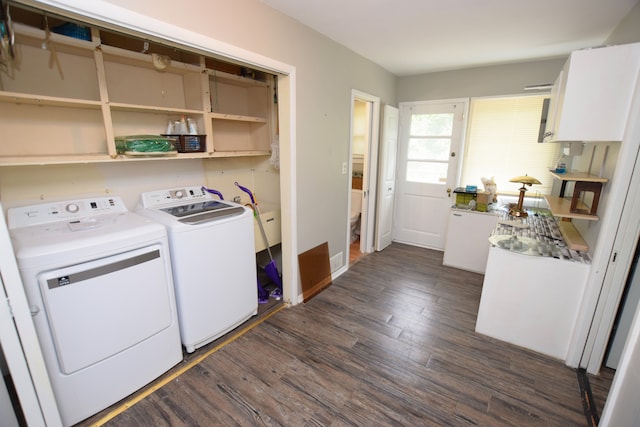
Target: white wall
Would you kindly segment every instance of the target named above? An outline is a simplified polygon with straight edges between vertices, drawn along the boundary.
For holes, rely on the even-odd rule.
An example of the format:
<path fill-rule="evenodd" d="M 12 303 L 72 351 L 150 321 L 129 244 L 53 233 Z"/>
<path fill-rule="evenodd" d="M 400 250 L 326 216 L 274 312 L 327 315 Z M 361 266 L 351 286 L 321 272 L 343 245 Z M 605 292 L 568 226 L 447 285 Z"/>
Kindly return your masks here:
<path fill-rule="evenodd" d="M 553 83 L 565 62 L 567 57 L 553 59 L 473 68 L 441 72 L 398 78 L 397 97 L 399 102 L 490 96 L 522 94 L 526 85 Z"/>

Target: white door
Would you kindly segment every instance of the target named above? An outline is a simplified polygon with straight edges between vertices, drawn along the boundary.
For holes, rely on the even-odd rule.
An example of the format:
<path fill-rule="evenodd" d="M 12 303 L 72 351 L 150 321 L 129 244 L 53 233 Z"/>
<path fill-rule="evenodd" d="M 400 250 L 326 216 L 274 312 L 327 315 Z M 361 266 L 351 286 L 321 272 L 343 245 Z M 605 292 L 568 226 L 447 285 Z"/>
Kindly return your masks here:
<path fill-rule="evenodd" d="M 401 103 L 400 114 L 401 115 L 397 182 L 394 239 L 400 242 L 443 251 L 449 207 L 453 204 L 452 192 L 459 174 L 458 165 L 459 154 L 464 130 L 465 114 L 467 104 L 466 100 L 440 101 L 412 103 Z"/>
<path fill-rule="evenodd" d="M 379 167 L 376 227 L 376 243 L 375 247 L 377 251 L 381 251 L 392 242 L 393 234 L 393 215 L 395 192 L 397 151 L 399 116 L 399 109 L 385 104 L 383 111 L 383 122 L 379 162 Z"/>

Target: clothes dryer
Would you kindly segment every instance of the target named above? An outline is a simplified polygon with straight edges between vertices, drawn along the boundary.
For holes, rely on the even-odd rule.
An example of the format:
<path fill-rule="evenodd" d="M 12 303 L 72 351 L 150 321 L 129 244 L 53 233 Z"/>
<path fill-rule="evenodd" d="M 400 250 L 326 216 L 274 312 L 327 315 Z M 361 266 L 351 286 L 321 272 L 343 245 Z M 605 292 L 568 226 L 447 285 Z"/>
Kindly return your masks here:
<path fill-rule="evenodd" d="M 169 239 L 182 343 L 189 353 L 223 335 L 258 313 L 257 276 L 254 238 L 253 211 L 236 203 L 219 200 L 201 187 L 182 187 L 143 193 L 137 212 L 164 225 L 167 229 Z"/>
<path fill-rule="evenodd" d="M 168 241 L 165 227 L 127 210 L 120 198 L 112 196 L 42 204 L 8 209 L 8 223 L 15 254 L 50 380 L 64 426 L 72 425 L 115 403 L 158 377 L 182 360 Z"/>

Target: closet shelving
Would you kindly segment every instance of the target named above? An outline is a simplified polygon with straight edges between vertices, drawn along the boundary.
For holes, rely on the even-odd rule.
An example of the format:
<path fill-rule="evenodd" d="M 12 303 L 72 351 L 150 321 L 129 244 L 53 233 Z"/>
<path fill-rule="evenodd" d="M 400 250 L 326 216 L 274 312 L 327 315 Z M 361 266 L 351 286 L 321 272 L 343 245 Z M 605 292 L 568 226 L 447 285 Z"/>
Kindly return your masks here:
<path fill-rule="evenodd" d="M 143 41 L 124 35 L 91 28 L 91 41 L 52 32 L 15 21 L 14 26 L 19 60 L 0 74 L 0 128 L 5 142 L 0 146 L 0 166 L 66 163 L 81 163 L 162 159 L 206 158 L 269 155 L 272 129 L 274 78 L 268 75 L 259 75 L 264 81 L 211 68 L 217 60 L 159 45 L 154 53 L 143 48 Z M 179 120 L 183 116 L 194 119 L 200 134 L 205 135 L 206 150 L 202 152 L 182 153 L 174 156 L 140 156 L 130 157 L 116 153 L 115 138 L 122 135 L 149 134 L 164 134 L 169 121 Z"/>

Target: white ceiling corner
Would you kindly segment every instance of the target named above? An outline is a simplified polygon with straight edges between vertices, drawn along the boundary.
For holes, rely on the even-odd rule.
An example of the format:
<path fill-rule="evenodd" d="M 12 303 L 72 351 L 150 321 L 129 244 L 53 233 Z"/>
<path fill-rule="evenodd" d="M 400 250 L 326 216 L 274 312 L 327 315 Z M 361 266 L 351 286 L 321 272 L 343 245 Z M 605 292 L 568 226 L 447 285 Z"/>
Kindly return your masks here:
<path fill-rule="evenodd" d="M 495 64 L 543 59 L 565 56 L 573 50 L 602 45 L 627 13 L 634 7 L 638 0 L 444 0 L 261 0 L 266 4 L 354 51 L 398 76 L 403 76 Z"/>

